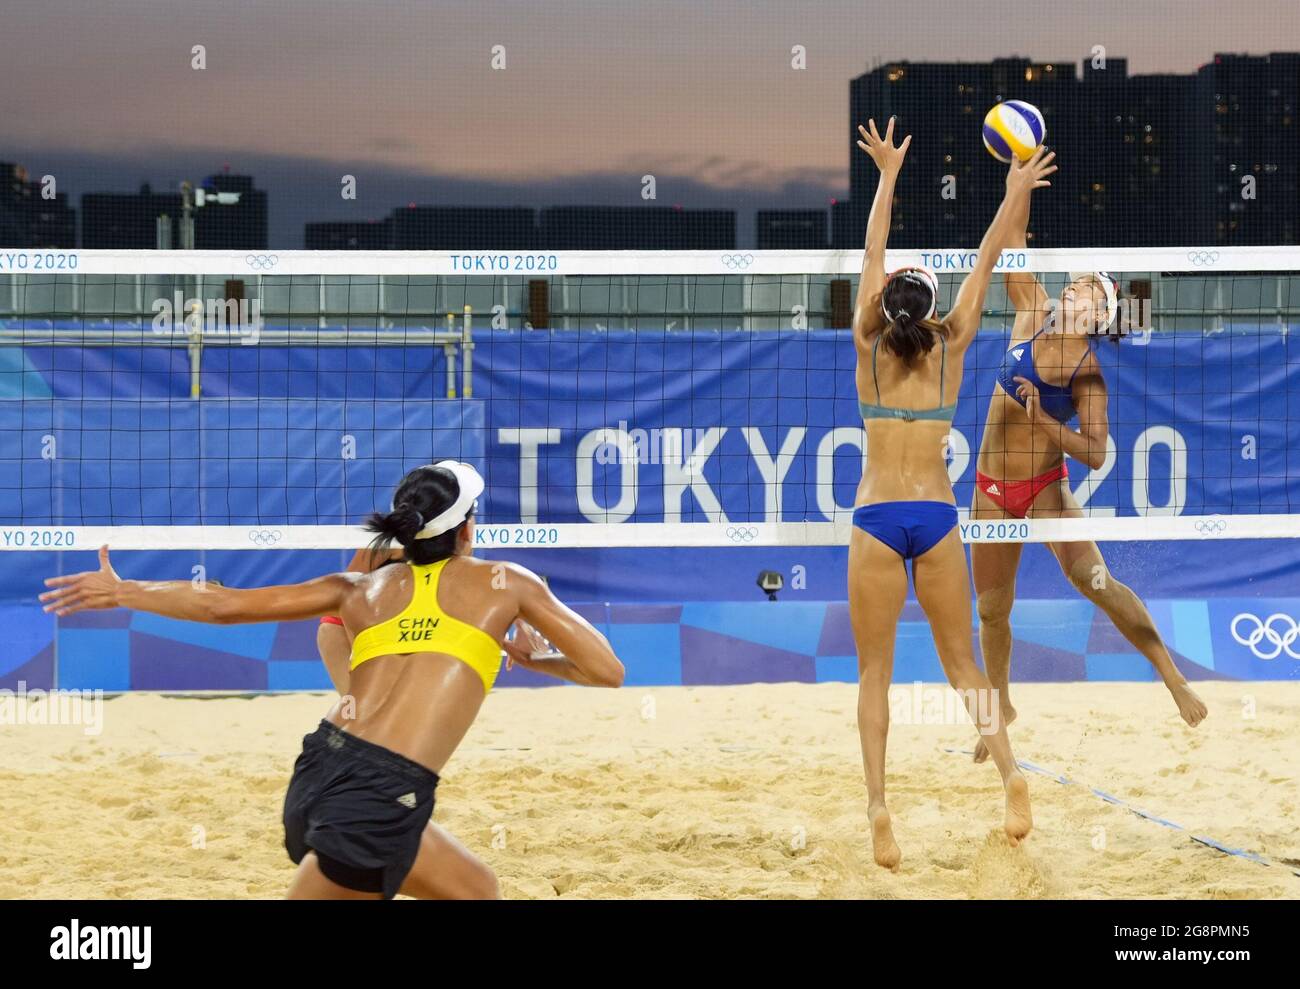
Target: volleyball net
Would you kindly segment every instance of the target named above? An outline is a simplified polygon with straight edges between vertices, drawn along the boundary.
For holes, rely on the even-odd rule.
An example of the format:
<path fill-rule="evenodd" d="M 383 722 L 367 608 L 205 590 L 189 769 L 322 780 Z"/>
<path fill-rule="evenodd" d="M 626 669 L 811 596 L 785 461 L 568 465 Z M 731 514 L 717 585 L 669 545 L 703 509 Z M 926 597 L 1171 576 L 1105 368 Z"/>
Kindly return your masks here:
<path fill-rule="evenodd" d="M 348 549 L 368 541 L 357 525 L 370 510 L 387 510 L 393 487 L 407 469 L 447 457 L 473 462 L 488 480 L 478 513 L 478 542 L 486 548 L 842 545 L 848 542 L 855 490 L 869 453 L 857 405 L 851 314 L 861 260 L 860 252 L 438 253 L 15 251 L 0 256 L 0 551 L 91 549 Z M 988 294 L 981 329 L 968 354 L 957 413 L 945 451 L 967 541 L 1274 538 L 1300 535 L 1300 343 L 1300 248 L 1009 250 L 998 271 L 1032 273 L 1057 297 L 1074 271 L 1105 270 L 1119 280 L 1121 338 L 1095 348 L 1108 388 L 1109 435 L 1105 460 L 1096 470 L 1070 461 L 1070 483 L 1084 518 L 981 521 L 967 518 L 984 421 L 1016 313 L 999 273 Z M 919 263 L 938 273 L 944 313 L 976 257 L 973 251 L 891 252 L 888 268 Z"/>

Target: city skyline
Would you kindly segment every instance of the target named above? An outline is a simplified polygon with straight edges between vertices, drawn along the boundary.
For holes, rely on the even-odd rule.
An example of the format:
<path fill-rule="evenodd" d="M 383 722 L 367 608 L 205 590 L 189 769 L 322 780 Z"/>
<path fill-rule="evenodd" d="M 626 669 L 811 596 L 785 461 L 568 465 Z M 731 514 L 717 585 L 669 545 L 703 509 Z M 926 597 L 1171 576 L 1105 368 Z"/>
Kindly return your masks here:
<path fill-rule="evenodd" d="M 17 4 L 0 41 L 0 157 L 55 176 L 76 205 L 85 192 L 135 192 L 145 182 L 161 192 L 221 170 L 254 176 L 270 198 L 269 241 L 276 247 L 300 247 L 307 222 L 379 222 L 403 204 L 542 208 L 581 205 L 647 205 L 736 211 L 740 246 L 752 246 L 758 211 L 826 208 L 849 195 L 848 84 L 873 65 L 907 61 L 983 63 L 1019 52 L 1034 62 L 1062 53 L 1077 70 L 1095 45 L 1105 45 L 1107 58 L 1127 60 L 1129 74 L 1193 73 L 1217 52 L 1300 50 L 1300 28 L 1283 3 L 1255 4 L 1251 17 L 1226 16 L 1212 3 L 1099 4 L 1037 21 L 1009 3 L 954 10 L 931 2 L 864 19 L 860 4 L 822 3 L 814 19 L 770 3 L 691 5 L 662 0 L 629 11 L 582 3 L 538 13 L 533 4 L 441 4 L 436 15 L 412 4 L 377 1 L 362 16 L 348 5 L 302 0 L 222 8 L 232 16 L 176 24 L 187 3 L 129 0 L 93 17 L 67 0 Z M 75 59 L 42 59 L 40 33 L 57 32 Z M 649 203 L 640 196 L 642 174 L 656 176 L 658 197 Z M 1005 42 L 997 22 L 1015 13 L 1017 43 Z M 206 44 L 207 69 L 191 69 L 191 44 Z M 806 45 L 807 70 L 790 68 L 792 44 Z M 128 53 L 146 53 L 149 72 L 126 71 Z M 357 200 L 338 196 L 343 175 L 357 177 Z M 490 69 L 492 45 L 505 45 L 506 69 Z M 377 66 L 366 59 L 382 47 L 392 52 Z M 636 44 L 627 45 L 626 27 L 637 24 Z M 417 48 L 430 38 L 442 40 L 422 54 Z M 977 121 L 968 140 L 978 149 Z"/>
<path fill-rule="evenodd" d="M 1053 149 L 1071 163 L 1037 207 L 1029 236 L 1039 246 L 1099 246 L 1297 242 L 1300 215 L 1300 52 L 1259 56 L 1217 55 L 1193 75 L 1131 76 L 1122 57 L 1076 66 L 1001 58 L 988 63 L 890 62 L 850 80 L 849 142 L 854 143 L 851 121 L 878 107 L 882 116 L 896 114 L 902 133 L 924 120 L 928 139 L 914 147 L 896 193 L 892 239 L 904 247 L 960 247 L 976 243 L 1000 196 L 1002 168 L 972 138 L 985 104 L 1013 95 L 1034 102 L 1045 115 Z M 689 209 L 643 200 L 636 206 L 597 204 L 588 194 L 583 205 L 493 206 L 401 204 L 379 221 L 308 221 L 302 243 L 307 249 L 705 249 L 737 247 L 855 248 L 861 240 L 875 185 L 875 170 L 863 156 L 850 154 L 850 194 L 827 209 L 758 208 L 753 215 L 754 240 L 739 232 L 736 209 Z M 0 171 L 17 182 L 0 199 L 0 241 L 37 246 L 141 249 L 173 243 L 159 238 L 157 216 L 180 213 L 180 195 L 144 186 L 138 193 L 84 193 L 78 223 L 71 223 L 66 189 L 50 204 L 19 167 L 0 164 Z M 286 248 L 268 239 L 268 197 L 255 178 L 222 171 L 202 180 L 211 191 L 243 192 L 239 206 L 198 211 L 197 247 Z"/>

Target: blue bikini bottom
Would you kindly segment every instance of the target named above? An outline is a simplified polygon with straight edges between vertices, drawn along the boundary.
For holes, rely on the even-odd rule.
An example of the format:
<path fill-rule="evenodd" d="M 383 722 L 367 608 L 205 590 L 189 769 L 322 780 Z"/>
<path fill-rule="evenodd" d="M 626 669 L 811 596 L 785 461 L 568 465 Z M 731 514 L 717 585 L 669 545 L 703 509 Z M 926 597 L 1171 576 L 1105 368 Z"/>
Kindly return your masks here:
<path fill-rule="evenodd" d="M 921 556 L 935 546 L 957 525 L 958 517 L 955 505 L 936 501 L 896 501 L 859 506 L 853 513 L 853 524 L 896 551 L 904 560 Z"/>

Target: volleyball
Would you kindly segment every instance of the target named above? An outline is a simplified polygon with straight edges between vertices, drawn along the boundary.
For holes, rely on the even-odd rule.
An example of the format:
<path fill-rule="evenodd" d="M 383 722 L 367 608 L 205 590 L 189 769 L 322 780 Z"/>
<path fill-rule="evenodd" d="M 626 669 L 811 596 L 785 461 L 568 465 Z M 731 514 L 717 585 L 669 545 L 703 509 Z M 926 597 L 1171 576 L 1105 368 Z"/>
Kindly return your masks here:
<path fill-rule="evenodd" d="M 1046 128 L 1042 113 L 1034 106 L 1025 102 L 1013 100 L 997 104 L 986 115 L 983 126 L 983 141 L 986 148 L 999 161 L 1009 163 L 1013 154 L 1022 161 L 1027 160 L 1044 141 Z"/>

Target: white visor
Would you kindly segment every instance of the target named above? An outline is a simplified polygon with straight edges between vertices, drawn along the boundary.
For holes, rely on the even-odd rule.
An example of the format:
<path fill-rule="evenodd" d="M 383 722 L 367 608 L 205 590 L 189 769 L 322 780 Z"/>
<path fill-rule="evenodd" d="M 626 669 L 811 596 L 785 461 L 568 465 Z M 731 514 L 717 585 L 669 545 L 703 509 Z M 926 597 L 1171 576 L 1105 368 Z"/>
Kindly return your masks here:
<path fill-rule="evenodd" d="M 1092 278 L 1098 281 L 1102 287 L 1106 298 L 1107 316 L 1104 326 L 1100 328 L 1099 332 L 1106 332 L 1114 325 L 1118 312 L 1118 302 L 1116 281 L 1109 273 L 1101 271 L 1069 272 L 1068 276 L 1071 282 L 1084 278 Z"/>
<path fill-rule="evenodd" d="M 887 275 L 886 288 L 889 281 L 897 278 L 914 279 L 927 285 L 931 294 L 931 300 L 928 312 L 923 315 L 910 314 L 914 319 L 918 318 L 928 320 L 933 318 L 936 313 L 939 290 L 936 276 L 926 268 L 912 266 L 900 269 Z M 886 320 L 892 322 L 899 314 L 890 312 L 884 303 L 884 291 L 881 295 L 881 308 Z"/>
<path fill-rule="evenodd" d="M 414 539 L 427 539 L 436 537 L 454 529 L 466 520 L 473 509 L 476 501 L 485 489 L 485 483 L 482 477 L 474 467 L 461 461 L 445 460 L 427 466 L 445 469 L 455 476 L 458 486 L 458 494 L 454 503 L 440 514 L 426 522 L 423 528 L 415 535 Z"/>

